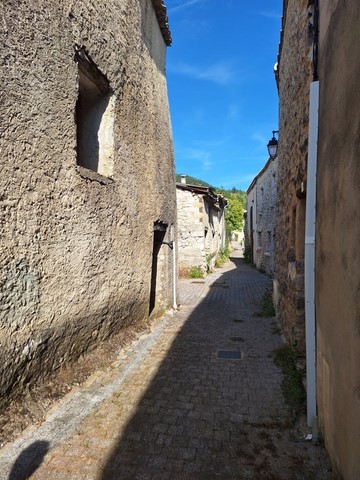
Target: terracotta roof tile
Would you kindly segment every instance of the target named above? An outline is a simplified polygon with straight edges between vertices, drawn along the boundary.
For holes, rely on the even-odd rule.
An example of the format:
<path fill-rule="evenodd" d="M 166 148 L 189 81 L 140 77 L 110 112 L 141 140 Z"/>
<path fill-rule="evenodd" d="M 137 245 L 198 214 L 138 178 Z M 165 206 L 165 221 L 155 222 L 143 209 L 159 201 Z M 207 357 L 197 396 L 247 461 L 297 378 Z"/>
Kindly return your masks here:
<path fill-rule="evenodd" d="M 167 10 L 163 0 L 152 0 L 153 5 L 158 21 L 162 35 L 167 46 L 170 46 L 172 42 L 171 33 L 169 27 L 168 19 L 167 14 Z"/>

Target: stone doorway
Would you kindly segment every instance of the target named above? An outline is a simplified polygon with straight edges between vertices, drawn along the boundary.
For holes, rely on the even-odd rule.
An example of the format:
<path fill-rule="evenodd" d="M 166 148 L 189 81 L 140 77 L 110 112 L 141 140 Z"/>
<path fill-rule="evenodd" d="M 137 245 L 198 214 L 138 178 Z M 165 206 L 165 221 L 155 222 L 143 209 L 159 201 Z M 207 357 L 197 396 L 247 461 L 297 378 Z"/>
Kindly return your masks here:
<path fill-rule="evenodd" d="M 167 224 L 158 221 L 154 223 L 153 236 L 153 249 L 152 258 L 151 281 L 150 293 L 149 310 L 149 317 L 154 310 L 156 303 L 157 290 L 158 262 L 158 258 L 160 250 L 166 234 L 167 228 Z"/>

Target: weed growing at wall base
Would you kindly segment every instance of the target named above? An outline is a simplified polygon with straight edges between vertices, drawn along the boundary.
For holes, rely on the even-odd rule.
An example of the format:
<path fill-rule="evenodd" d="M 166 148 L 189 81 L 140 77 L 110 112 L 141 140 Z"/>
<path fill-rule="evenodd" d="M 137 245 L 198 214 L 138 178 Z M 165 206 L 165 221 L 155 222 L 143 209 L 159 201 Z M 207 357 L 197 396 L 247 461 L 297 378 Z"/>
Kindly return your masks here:
<path fill-rule="evenodd" d="M 220 267 L 229 259 L 230 253 L 229 241 L 227 239 L 225 247 L 221 248 L 219 252 L 219 255 L 215 262 L 215 266 L 218 267 Z"/>
<path fill-rule="evenodd" d="M 290 411 L 290 423 L 294 425 L 301 415 L 305 413 L 306 403 L 306 396 L 304 387 L 302 381 L 302 376 L 296 365 L 296 354 L 288 344 L 284 344 L 273 352 L 273 358 L 275 365 L 281 369 L 284 375 L 282 383 L 282 388 L 285 399 Z"/>
<path fill-rule="evenodd" d="M 251 247 L 247 246 L 246 246 L 244 250 L 244 258 L 246 263 L 251 263 L 252 260 L 251 255 Z"/>
<path fill-rule="evenodd" d="M 272 294 L 271 292 L 267 292 L 264 296 L 261 303 L 262 311 L 263 316 L 268 317 L 274 317 L 276 314 L 272 299 Z"/>
<path fill-rule="evenodd" d="M 204 276 L 203 270 L 202 270 L 201 266 L 193 266 L 189 268 L 189 277 L 192 278 L 203 278 Z"/>

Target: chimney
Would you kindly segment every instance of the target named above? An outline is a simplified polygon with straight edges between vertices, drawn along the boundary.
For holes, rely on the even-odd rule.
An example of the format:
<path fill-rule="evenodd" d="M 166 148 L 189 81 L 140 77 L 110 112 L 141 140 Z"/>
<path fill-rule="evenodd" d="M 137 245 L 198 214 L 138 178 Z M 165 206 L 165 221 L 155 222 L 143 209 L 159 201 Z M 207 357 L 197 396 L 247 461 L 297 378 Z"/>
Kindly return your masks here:
<path fill-rule="evenodd" d="M 186 184 L 186 175 L 181 175 L 181 184 Z"/>

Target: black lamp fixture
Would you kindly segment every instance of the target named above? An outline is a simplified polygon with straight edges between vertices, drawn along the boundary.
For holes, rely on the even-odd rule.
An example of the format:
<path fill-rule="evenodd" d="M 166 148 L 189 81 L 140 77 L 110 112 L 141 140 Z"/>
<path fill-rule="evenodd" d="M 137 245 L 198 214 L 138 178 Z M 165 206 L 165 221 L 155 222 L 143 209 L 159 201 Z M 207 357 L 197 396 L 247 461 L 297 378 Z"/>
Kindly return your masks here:
<path fill-rule="evenodd" d="M 278 135 L 279 131 L 272 131 L 272 137 L 267 145 L 267 147 L 269 154 L 270 158 L 273 159 L 277 156 L 278 145 L 278 141 L 275 137 L 276 132 Z"/>

